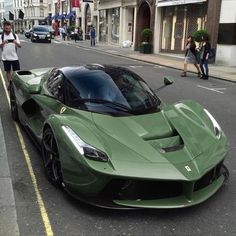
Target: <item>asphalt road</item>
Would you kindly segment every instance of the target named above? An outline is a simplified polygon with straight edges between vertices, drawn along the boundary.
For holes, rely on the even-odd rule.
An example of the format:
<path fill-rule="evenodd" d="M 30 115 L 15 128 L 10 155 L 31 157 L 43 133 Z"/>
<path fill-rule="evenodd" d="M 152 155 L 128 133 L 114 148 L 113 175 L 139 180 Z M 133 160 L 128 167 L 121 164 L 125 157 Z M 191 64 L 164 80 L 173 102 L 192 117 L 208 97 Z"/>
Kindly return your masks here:
<path fill-rule="evenodd" d="M 22 49 L 18 50 L 22 70 L 43 67 L 74 65 L 89 63 L 114 64 L 128 67 L 140 75 L 150 84 L 153 89 L 160 87 L 163 83 L 164 76 L 172 77 L 175 83 L 159 92 L 159 96 L 168 103 L 186 99 L 192 99 L 200 103 L 208 109 L 216 118 L 229 139 L 231 145 L 231 149 L 227 156 L 226 163 L 230 172 L 230 180 L 214 196 L 204 203 L 190 208 L 170 210 L 142 210 L 128 211 L 106 210 L 90 206 L 73 199 L 64 192 L 53 187 L 47 180 L 44 173 L 41 155 L 25 132 L 21 130 L 37 181 L 39 191 L 46 210 L 45 214 L 40 213 L 41 206 L 37 203 L 35 191 L 16 130 L 14 123 L 11 119 L 8 105 L 3 86 L 0 84 L 0 111 L 5 139 L 6 147 L 16 206 L 18 227 L 21 235 L 45 235 L 45 215 L 48 216 L 48 223 L 54 235 L 136 235 L 236 235 L 236 226 L 235 222 L 236 214 L 236 179 L 235 175 L 236 169 L 236 162 L 235 158 L 236 146 L 235 141 L 236 127 L 235 123 L 236 119 L 236 84 L 211 78 L 207 81 L 203 81 L 192 75 L 186 78 L 182 78 L 179 71 L 108 55 L 106 52 L 101 53 L 71 45 L 56 43 L 49 44 L 35 43 L 25 40 Z"/>

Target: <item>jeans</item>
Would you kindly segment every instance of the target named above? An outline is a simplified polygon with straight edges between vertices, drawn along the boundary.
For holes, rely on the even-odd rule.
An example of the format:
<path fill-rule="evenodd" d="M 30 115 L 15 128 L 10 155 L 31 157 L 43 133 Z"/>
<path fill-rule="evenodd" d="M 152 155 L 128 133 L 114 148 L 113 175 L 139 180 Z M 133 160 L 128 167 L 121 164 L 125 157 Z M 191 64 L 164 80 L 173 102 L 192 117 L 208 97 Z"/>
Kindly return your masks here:
<path fill-rule="evenodd" d="M 95 46 L 95 38 L 90 38 L 90 44 L 91 46 Z"/>
<path fill-rule="evenodd" d="M 203 75 L 208 76 L 209 72 L 208 64 L 208 60 L 204 59 L 201 59 L 200 62 L 200 68 Z"/>

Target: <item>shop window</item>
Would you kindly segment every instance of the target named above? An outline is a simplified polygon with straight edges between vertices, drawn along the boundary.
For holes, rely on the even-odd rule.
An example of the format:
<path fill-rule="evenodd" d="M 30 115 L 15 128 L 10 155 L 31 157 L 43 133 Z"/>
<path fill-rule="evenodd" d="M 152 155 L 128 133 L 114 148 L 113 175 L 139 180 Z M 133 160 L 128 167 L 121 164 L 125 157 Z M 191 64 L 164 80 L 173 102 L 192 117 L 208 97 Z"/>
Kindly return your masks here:
<path fill-rule="evenodd" d="M 167 7 L 163 7 L 163 15 L 161 47 L 162 51 L 165 52 L 183 53 L 185 51 L 185 47 L 186 41 L 189 35 L 193 35 L 194 32 L 200 29 L 204 29 L 205 28 L 207 9 L 207 4 L 203 4 L 199 5 L 195 4 L 186 5 Z"/>
<path fill-rule="evenodd" d="M 112 23 L 111 40 L 116 43 L 120 42 L 119 41 L 120 27 L 120 8 L 113 8 L 112 11 Z"/>
<path fill-rule="evenodd" d="M 236 45 L 236 23 L 221 23 L 219 26 L 218 40 L 218 44 L 232 45 Z"/>
<path fill-rule="evenodd" d="M 105 10 L 100 10 L 99 13 L 99 25 L 100 23 L 99 32 L 99 41 L 103 42 L 107 42 L 108 38 L 107 40 L 107 11 Z"/>

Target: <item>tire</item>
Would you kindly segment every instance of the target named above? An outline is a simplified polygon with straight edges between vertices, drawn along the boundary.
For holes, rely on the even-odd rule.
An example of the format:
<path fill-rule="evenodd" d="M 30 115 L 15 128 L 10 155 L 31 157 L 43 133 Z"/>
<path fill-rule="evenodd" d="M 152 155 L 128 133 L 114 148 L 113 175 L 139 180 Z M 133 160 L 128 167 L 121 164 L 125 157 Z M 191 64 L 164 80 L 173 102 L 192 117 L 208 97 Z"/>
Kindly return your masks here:
<path fill-rule="evenodd" d="M 15 121 L 19 121 L 18 108 L 16 101 L 16 99 L 13 86 L 11 82 L 9 87 L 10 97 L 10 107 L 12 119 Z"/>
<path fill-rule="evenodd" d="M 55 186 L 58 187 L 62 187 L 63 179 L 61 168 L 61 164 L 60 162 L 57 144 L 53 133 L 51 129 L 47 127 L 44 131 L 43 135 L 42 144 L 42 152 L 43 156 L 44 166 L 48 180 Z"/>

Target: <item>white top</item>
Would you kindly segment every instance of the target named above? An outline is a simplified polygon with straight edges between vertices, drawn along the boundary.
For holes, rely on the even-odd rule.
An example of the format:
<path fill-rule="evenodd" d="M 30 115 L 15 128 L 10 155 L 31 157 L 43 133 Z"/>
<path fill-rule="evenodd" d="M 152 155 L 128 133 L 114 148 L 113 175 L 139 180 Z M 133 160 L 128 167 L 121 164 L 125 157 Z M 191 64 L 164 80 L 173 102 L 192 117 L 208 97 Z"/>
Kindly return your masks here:
<path fill-rule="evenodd" d="M 75 34 L 78 34 L 78 28 L 75 28 L 74 31 Z"/>
<path fill-rule="evenodd" d="M 16 45 L 13 43 L 8 43 L 4 45 L 2 51 L 2 60 L 4 61 L 8 60 L 6 61 L 13 61 L 18 60 L 18 56 L 16 50 Z M 4 39 L 3 37 L 4 42 L 6 40 L 15 40 L 13 33 L 12 32 L 8 35 L 4 34 Z M 16 41 L 19 45 L 20 43 L 19 38 L 17 34 L 16 36 Z M 0 45 L 2 42 L 2 37 L 0 34 Z"/>

